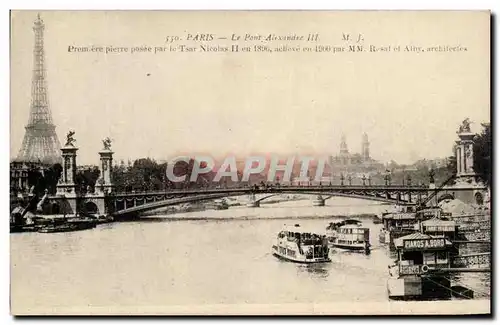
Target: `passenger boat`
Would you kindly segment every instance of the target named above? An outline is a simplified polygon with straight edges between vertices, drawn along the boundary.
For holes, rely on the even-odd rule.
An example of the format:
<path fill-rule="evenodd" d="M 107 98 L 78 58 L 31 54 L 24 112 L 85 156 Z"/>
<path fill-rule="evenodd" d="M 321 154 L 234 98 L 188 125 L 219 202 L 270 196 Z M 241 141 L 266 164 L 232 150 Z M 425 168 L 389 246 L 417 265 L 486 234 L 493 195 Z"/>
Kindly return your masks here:
<path fill-rule="evenodd" d="M 417 300 L 440 299 L 450 299 L 452 290 L 450 283 L 450 278 L 446 276 L 446 271 L 450 269 L 451 262 L 452 242 L 443 236 L 432 236 L 417 232 L 412 234 L 395 239 L 394 243 L 397 251 L 397 259 L 393 265 L 389 265 L 389 278 L 387 284 L 388 295 L 390 300 Z"/>
<path fill-rule="evenodd" d="M 347 250 L 358 251 L 363 251 L 366 253 L 370 252 L 369 228 L 362 227 L 362 223 L 360 221 L 352 219 L 348 219 L 343 221 L 335 223 L 331 223 L 327 228 L 328 232 L 328 239 L 334 247 Z"/>
<path fill-rule="evenodd" d="M 330 262 L 328 245 L 326 237 L 313 230 L 309 230 L 302 227 L 298 224 L 293 225 L 295 226 L 286 226 L 278 233 L 275 244 L 272 247 L 273 255 L 281 259 L 298 263 L 317 263 Z"/>

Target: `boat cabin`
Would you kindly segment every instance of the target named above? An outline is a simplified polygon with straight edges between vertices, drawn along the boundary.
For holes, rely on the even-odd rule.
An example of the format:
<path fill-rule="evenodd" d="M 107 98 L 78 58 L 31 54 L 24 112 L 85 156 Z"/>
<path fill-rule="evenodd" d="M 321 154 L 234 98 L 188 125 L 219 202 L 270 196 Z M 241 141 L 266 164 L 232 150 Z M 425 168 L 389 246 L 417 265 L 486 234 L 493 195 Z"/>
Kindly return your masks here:
<path fill-rule="evenodd" d="M 399 213 L 392 213 L 384 215 L 382 219 L 384 229 L 388 231 L 398 230 L 402 230 L 415 231 L 415 225 L 417 222 L 416 214 L 413 212 L 403 212 Z"/>
<path fill-rule="evenodd" d="M 369 228 L 364 228 L 357 224 L 350 224 L 339 227 L 337 230 L 337 238 L 336 243 L 339 244 L 351 245 L 356 244 L 363 244 L 369 241 Z"/>
<path fill-rule="evenodd" d="M 290 226 L 285 226 L 284 230 L 283 230 L 278 234 L 278 238 L 284 238 L 286 237 L 288 241 L 298 241 L 302 245 L 322 245 L 327 235 L 322 235 L 318 234 L 318 231 L 312 229 L 308 229 L 304 228 L 297 224 L 292 227 Z"/>
<path fill-rule="evenodd" d="M 450 240 L 454 240 L 456 236 L 458 229 L 458 225 L 453 221 L 434 218 L 420 222 L 420 232 L 427 235 L 436 236 L 441 236 L 446 238 Z"/>
<path fill-rule="evenodd" d="M 370 244 L 370 235 L 369 228 L 362 227 L 362 223 L 360 221 L 352 219 L 348 219 L 343 221 L 335 223 L 331 223 L 327 228 L 328 232 L 328 238 L 334 247 L 342 249 L 369 252 Z"/>
<path fill-rule="evenodd" d="M 393 240 L 397 251 L 398 270 L 399 276 L 410 275 L 421 275 L 426 273 L 430 270 L 450 267 L 450 252 L 452 245 L 451 241 L 442 236 L 433 236 L 416 232 L 416 233 L 401 237 Z"/>

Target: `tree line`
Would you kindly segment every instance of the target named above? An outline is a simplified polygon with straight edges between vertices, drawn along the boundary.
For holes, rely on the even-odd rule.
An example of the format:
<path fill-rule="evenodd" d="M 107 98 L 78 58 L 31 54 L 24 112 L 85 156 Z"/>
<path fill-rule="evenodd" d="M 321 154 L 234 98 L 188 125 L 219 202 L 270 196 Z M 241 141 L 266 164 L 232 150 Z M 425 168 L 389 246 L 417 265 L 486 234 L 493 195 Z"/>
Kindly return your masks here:
<path fill-rule="evenodd" d="M 50 194 L 56 194 L 57 190 L 57 185 L 62 175 L 63 168 L 61 164 L 57 163 L 49 167 L 37 165 L 30 165 L 27 171 L 27 189 L 24 190 L 40 197 L 44 195 L 46 191 Z M 75 178 L 76 190 L 79 193 L 93 192 L 95 189 L 97 181 L 100 175 L 99 167 L 95 166 L 93 167 L 77 171 Z M 11 185 L 11 193 L 17 195 L 18 192 L 23 190 L 18 188 L 17 182 L 13 182 Z"/>

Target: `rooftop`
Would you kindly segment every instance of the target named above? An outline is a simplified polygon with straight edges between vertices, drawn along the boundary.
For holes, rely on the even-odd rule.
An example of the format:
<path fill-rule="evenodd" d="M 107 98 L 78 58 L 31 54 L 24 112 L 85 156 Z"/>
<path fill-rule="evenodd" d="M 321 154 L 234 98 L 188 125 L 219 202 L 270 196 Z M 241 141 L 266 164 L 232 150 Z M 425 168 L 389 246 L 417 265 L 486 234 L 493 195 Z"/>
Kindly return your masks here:
<path fill-rule="evenodd" d="M 326 230 L 317 227 L 303 226 L 299 224 L 289 225 L 285 224 L 283 228 L 283 231 L 295 232 L 304 233 L 309 233 L 314 234 L 321 235 L 325 234 Z"/>
<path fill-rule="evenodd" d="M 429 239 L 433 239 L 442 238 L 444 237 L 432 236 L 428 235 L 420 233 L 421 232 L 416 232 L 402 237 L 400 237 L 394 240 L 394 244 L 396 248 L 400 248 L 403 247 L 404 240 L 414 240 Z M 449 240 L 445 239 L 445 245 L 452 245 L 452 244 Z"/>

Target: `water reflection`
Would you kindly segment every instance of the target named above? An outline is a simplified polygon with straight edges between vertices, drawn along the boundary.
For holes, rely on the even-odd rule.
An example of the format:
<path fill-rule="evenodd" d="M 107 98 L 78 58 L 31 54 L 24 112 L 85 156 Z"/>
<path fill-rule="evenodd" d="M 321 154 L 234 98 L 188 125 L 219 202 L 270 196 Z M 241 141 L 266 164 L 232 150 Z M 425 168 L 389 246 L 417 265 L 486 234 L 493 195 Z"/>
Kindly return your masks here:
<path fill-rule="evenodd" d="M 329 276 L 330 269 L 329 267 L 329 263 L 313 263 L 315 264 L 300 265 L 298 268 L 300 273 L 306 273 L 313 277 L 314 278 L 328 278 Z"/>

